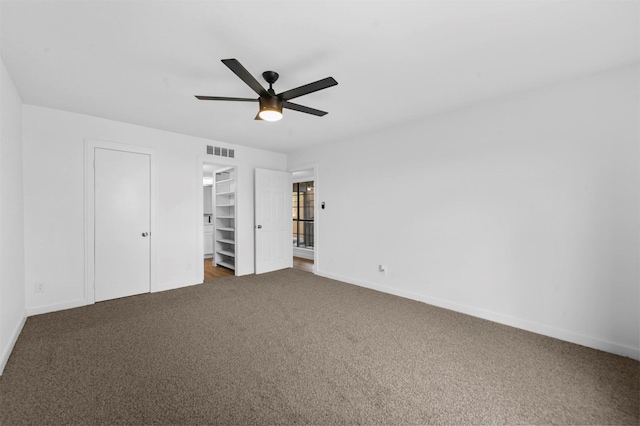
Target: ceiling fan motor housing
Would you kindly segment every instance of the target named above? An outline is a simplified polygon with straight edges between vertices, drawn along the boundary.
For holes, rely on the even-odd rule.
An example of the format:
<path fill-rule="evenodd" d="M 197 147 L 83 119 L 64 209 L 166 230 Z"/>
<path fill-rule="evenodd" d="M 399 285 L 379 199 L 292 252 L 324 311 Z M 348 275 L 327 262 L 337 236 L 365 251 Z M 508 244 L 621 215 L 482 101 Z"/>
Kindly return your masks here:
<path fill-rule="evenodd" d="M 283 104 L 283 100 L 276 96 L 270 97 L 266 97 L 260 96 L 259 101 L 260 109 L 259 116 L 264 117 L 262 114 L 263 111 L 276 112 L 280 114 L 280 118 L 282 116 Z"/>
<path fill-rule="evenodd" d="M 282 100 L 278 97 L 260 97 L 259 100 L 260 106 L 260 110 L 275 110 L 282 111 Z"/>

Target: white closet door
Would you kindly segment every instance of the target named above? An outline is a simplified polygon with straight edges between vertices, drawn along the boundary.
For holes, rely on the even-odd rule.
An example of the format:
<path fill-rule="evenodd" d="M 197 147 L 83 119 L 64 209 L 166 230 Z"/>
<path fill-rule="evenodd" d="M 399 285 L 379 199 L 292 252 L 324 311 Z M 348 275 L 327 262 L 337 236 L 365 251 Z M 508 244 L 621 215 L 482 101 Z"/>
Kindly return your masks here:
<path fill-rule="evenodd" d="M 150 291 L 150 239 L 154 236 L 150 235 L 150 155 L 107 149 L 95 148 L 94 182 L 95 186 L 95 247 L 94 270 L 95 302 L 143 293 Z"/>

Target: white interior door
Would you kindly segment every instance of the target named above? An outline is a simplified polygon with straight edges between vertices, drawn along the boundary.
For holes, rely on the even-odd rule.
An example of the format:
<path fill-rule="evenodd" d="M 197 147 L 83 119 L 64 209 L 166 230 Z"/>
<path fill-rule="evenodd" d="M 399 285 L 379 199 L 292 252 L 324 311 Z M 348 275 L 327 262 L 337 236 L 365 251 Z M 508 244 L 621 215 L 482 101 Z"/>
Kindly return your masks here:
<path fill-rule="evenodd" d="M 94 177 L 95 194 L 94 203 L 94 230 L 95 236 L 94 271 L 95 302 L 150 292 L 150 228 L 151 174 L 150 155 L 109 149 L 95 148 Z"/>
<path fill-rule="evenodd" d="M 293 263 L 292 248 L 292 178 L 291 173 L 260 169 L 255 169 L 255 239 L 256 243 L 255 266 L 256 274 L 292 267 Z"/>

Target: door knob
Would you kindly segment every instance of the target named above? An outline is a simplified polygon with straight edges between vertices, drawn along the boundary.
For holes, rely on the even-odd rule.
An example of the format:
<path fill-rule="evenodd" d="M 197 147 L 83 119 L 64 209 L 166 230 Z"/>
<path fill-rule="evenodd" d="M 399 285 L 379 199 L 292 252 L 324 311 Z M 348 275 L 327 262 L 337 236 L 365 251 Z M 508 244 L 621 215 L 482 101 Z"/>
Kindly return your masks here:
<path fill-rule="evenodd" d="M 258 225 L 257 228 L 260 229 L 262 228 L 262 225 Z"/>
<path fill-rule="evenodd" d="M 142 237 L 147 237 L 148 236 L 148 232 L 143 232 L 142 235 Z"/>

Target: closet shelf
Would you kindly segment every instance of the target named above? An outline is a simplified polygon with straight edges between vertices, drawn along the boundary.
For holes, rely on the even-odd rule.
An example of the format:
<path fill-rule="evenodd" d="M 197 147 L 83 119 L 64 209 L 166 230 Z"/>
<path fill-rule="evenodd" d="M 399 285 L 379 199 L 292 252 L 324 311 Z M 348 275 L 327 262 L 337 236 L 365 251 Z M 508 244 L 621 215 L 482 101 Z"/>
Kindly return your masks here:
<path fill-rule="evenodd" d="M 217 265 L 225 267 L 229 269 L 235 270 L 235 265 L 231 263 L 222 261 L 219 261 L 215 263 L 217 264 Z"/>
<path fill-rule="evenodd" d="M 235 240 L 231 239 L 218 239 L 215 241 L 222 243 L 231 244 L 235 244 Z"/>
<path fill-rule="evenodd" d="M 227 178 L 229 179 L 225 179 L 217 181 L 216 180 L 216 184 L 219 184 L 232 182 L 236 179 L 232 178 Z"/>

